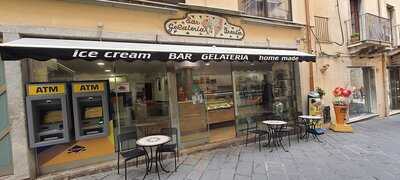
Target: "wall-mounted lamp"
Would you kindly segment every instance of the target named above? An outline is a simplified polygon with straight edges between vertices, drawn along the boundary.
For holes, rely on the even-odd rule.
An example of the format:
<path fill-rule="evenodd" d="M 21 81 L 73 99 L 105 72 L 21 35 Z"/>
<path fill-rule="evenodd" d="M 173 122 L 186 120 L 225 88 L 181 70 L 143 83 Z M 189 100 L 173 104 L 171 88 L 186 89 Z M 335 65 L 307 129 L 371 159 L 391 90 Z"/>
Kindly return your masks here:
<path fill-rule="evenodd" d="M 328 64 L 323 65 L 320 69 L 321 74 L 322 73 L 325 73 L 328 69 L 330 65 Z"/>

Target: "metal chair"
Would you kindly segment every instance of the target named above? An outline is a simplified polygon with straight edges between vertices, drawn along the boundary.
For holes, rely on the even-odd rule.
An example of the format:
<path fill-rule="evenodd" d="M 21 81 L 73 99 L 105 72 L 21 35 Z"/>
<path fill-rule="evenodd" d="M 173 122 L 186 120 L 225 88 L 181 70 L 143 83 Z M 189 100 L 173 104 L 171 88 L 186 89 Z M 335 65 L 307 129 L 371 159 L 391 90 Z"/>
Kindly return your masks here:
<path fill-rule="evenodd" d="M 140 148 L 136 146 L 137 135 L 136 132 L 129 132 L 131 133 L 126 133 L 118 135 L 117 138 L 118 143 L 117 148 L 118 157 L 117 168 L 118 173 L 119 175 L 120 163 L 120 157 L 121 155 L 124 159 L 125 179 L 126 180 L 127 178 L 127 163 L 128 161 L 136 158 L 136 166 L 138 166 L 138 158 L 144 156 L 145 156 L 146 162 L 146 170 L 148 167 L 148 155 L 144 148 Z"/>
<path fill-rule="evenodd" d="M 246 118 L 241 120 L 241 121 L 245 121 L 246 125 L 246 128 L 241 131 L 246 131 L 246 136 L 245 143 L 246 147 L 248 143 L 248 138 L 249 134 L 254 134 L 255 138 L 255 142 L 257 143 L 257 138 L 258 136 L 259 150 L 260 152 L 261 150 L 261 137 L 265 135 L 268 135 L 268 131 L 264 129 L 259 128 L 257 124 L 257 121 L 252 118 L 248 117 Z"/>
<path fill-rule="evenodd" d="M 287 136 L 289 146 L 291 146 L 291 140 L 290 136 L 294 133 L 295 133 L 295 127 L 290 125 L 289 126 L 289 120 L 283 118 L 283 114 L 279 114 L 281 115 L 278 115 L 277 119 L 279 119 L 279 120 L 287 122 L 288 124 L 284 125 L 279 131 L 278 133 L 283 136 Z"/>
<path fill-rule="evenodd" d="M 178 139 L 177 128 L 162 128 L 160 131 L 161 134 L 168 136 L 172 138 L 172 141 L 169 143 L 162 145 L 157 148 L 158 155 L 160 160 L 160 164 L 161 164 L 162 158 L 162 153 L 173 153 L 175 162 L 174 161 L 175 167 L 175 172 L 177 169 L 177 158 L 179 161 L 179 156 Z"/>
<path fill-rule="evenodd" d="M 322 142 L 319 138 L 318 136 L 325 134 L 325 129 L 323 128 L 317 127 L 318 121 L 310 120 L 311 119 L 304 121 L 306 122 L 305 125 L 307 137 L 307 141 L 308 139 L 310 134 L 312 135 L 314 139 L 315 139 L 319 142 L 322 143 Z"/>
<path fill-rule="evenodd" d="M 297 141 L 300 142 L 300 139 L 305 137 L 306 135 L 306 121 L 305 123 L 304 119 L 297 117 L 296 121 L 295 122 L 295 132 L 297 135 Z M 303 114 L 301 113 L 296 114 L 299 116 Z"/>

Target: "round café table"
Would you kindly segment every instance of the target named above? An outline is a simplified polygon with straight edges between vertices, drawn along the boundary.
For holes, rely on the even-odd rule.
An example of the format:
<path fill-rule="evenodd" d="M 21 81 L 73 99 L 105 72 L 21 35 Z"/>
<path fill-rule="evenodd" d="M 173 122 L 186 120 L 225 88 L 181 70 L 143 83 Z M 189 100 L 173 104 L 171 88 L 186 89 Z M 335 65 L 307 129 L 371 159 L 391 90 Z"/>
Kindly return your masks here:
<path fill-rule="evenodd" d="M 155 171 L 156 169 L 158 175 L 158 179 L 160 179 L 160 175 L 158 165 L 160 165 L 160 167 L 163 171 L 168 173 L 170 171 L 165 170 L 162 165 L 161 163 L 158 155 L 157 152 L 153 153 L 154 147 L 156 147 L 156 148 L 171 141 L 171 137 L 163 135 L 153 135 L 149 136 L 143 137 L 137 140 L 136 143 L 139 146 L 145 147 L 149 148 L 150 153 L 150 157 L 149 160 L 150 166 L 148 167 L 146 167 L 146 173 L 143 179 L 150 173 L 152 168 L 152 164 L 155 163 Z"/>
<path fill-rule="evenodd" d="M 270 137 L 269 140 L 268 145 L 270 144 L 270 140 L 272 140 L 272 144 L 276 147 L 278 148 L 280 146 L 286 152 L 288 152 L 288 150 L 286 150 L 282 142 L 282 138 L 279 134 L 280 130 L 282 130 L 287 124 L 287 122 L 278 120 L 265 120 L 267 121 L 262 121 L 262 123 L 267 125 L 270 133 Z M 271 153 L 273 150 L 273 148 L 271 148 Z"/>
<path fill-rule="evenodd" d="M 302 119 L 306 128 L 306 131 L 303 137 L 307 136 L 307 140 L 308 139 L 308 135 L 309 131 L 313 129 L 315 130 L 316 126 L 321 119 L 322 121 L 322 117 L 320 116 L 304 115 L 300 115 L 302 116 L 297 116 L 301 119 Z M 322 142 L 318 137 L 316 134 L 312 134 L 315 139 L 317 139 L 318 142 Z"/>

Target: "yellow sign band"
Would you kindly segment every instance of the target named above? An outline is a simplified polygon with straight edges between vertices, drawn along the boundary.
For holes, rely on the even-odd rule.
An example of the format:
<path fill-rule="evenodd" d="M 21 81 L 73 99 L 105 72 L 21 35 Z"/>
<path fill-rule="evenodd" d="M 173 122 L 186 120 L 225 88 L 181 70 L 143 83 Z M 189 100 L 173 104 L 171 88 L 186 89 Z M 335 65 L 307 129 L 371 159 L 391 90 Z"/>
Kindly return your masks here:
<path fill-rule="evenodd" d="M 28 95 L 31 96 L 46 95 L 63 94 L 65 93 L 65 89 L 66 89 L 64 84 L 29 84 L 28 87 Z"/>
<path fill-rule="evenodd" d="M 73 83 L 73 92 L 75 93 L 92 92 L 103 92 L 104 90 L 104 83 L 100 82 L 96 83 Z"/>

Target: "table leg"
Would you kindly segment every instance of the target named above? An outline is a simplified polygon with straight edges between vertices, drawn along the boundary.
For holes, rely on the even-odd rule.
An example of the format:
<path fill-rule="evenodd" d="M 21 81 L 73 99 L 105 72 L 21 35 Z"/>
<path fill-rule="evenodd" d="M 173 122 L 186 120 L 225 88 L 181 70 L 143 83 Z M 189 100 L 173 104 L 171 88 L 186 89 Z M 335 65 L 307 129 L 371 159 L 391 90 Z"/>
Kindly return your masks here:
<path fill-rule="evenodd" d="M 158 173 L 158 179 L 160 180 L 160 175 L 158 165 L 158 152 L 156 152 L 156 162 L 155 160 L 157 175 Z"/>
<path fill-rule="evenodd" d="M 160 179 L 159 171 L 158 166 L 158 154 L 156 151 L 154 155 L 153 153 L 153 147 L 149 147 L 150 153 L 149 163 L 150 163 L 148 167 L 146 167 L 146 172 L 144 177 L 143 178 L 144 180 L 146 176 L 151 173 L 152 167 L 154 162 L 156 167 L 155 171 L 156 170 L 158 174 L 158 178 Z"/>
<path fill-rule="evenodd" d="M 278 151 L 277 144 L 277 134 L 275 130 L 275 129 L 270 130 L 273 132 L 271 132 L 272 136 L 272 144 L 273 148 L 272 146 L 270 152 L 273 152 L 273 149 L 276 148 L 277 148 Z"/>
<path fill-rule="evenodd" d="M 167 173 L 171 172 L 167 170 L 163 167 L 162 162 L 162 155 L 160 151 L 159 153 L 159 164 L 161 168 L 161 170 Z"/>
<path fill-rule="evenodd" d="M 150 151 L 150 156 L 148 160 L 149 165 L 146 165 L 146 172 L 143 178 L 143 180 L 144 180 L 149 173 L 152 173 L 150 172 L 152 168 L 153 154 L 152 147 L 149 147 Z M 146 150 L 144 147 L 145 151 L 146 151 Z M 148 154 L 147 151 L 146 154 Z"/>
<path fill-rule="evenodd" d="M 266 146 L 271 147 L 271 143 L 272 133 L 268 131 L 268 133 L 266 134 L 268 137 L 268 142 L 266 143 L 264 143 L 264 147 L 268 147 Z"/>
<path fill-rule="evenodd" d="M 288 152 L 288 150 L 286 150 L 286 149 L 283 144 L 282 142 L 283 138 L 284 137 L 279 137 L 278 145 L 280 145 L 285 152 Z"/>

